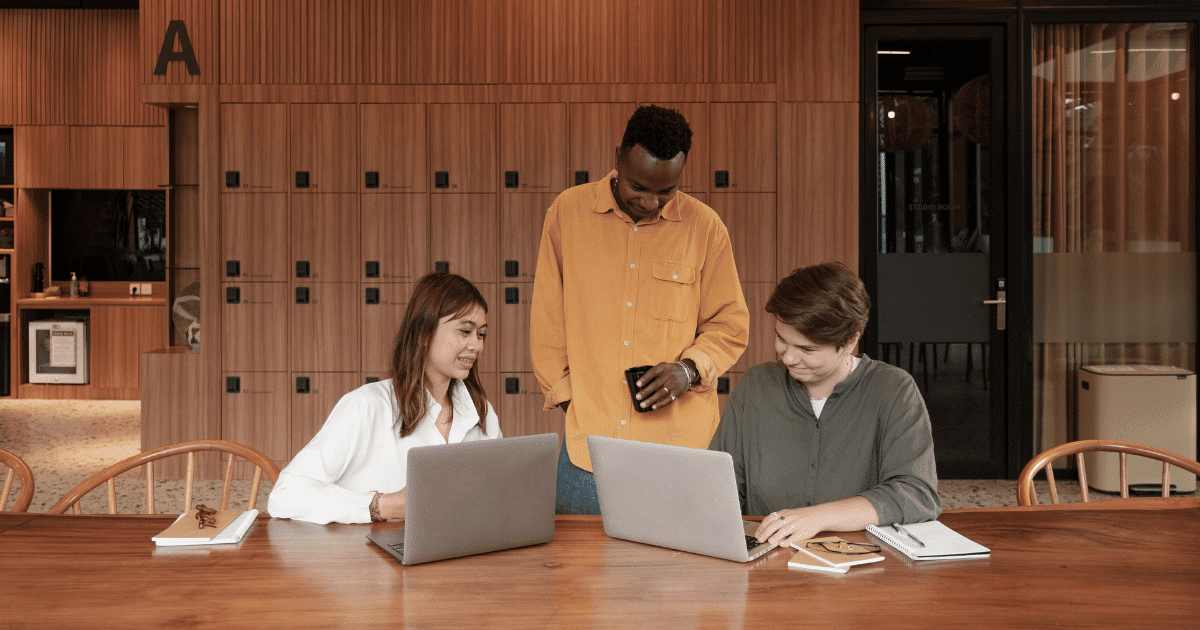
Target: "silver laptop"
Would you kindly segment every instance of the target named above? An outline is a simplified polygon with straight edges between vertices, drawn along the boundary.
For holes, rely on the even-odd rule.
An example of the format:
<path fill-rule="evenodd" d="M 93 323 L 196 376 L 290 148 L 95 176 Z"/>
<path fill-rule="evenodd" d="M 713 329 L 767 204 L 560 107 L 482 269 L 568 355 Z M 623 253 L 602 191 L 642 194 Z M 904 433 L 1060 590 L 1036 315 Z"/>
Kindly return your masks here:
<path fill-rule="evenodd" d="M 732 459 L 728 453 L 589 435 L 588 443 L 605 533 L 612 537 L 742 562 L 750 561 L 773 549 L 775 545 L 758 543 L 752 535 L 760 524 L 742 518 Z"/>
<path fill-rule="evenodd" d="M 410 565 L 549 542 L 554 534 L 556 482 L 560 436 L 551 433 L 537 435 L 419 447 L 408 451 L 406 513 L 404 529 L 369 533 L 367 537 L 406 565 Z"/>

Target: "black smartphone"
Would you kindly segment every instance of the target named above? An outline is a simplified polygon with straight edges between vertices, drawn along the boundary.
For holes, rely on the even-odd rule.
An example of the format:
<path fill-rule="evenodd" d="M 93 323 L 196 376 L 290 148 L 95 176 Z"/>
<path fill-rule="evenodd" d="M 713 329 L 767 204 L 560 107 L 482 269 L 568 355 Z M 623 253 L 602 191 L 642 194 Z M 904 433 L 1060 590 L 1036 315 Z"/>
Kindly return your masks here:
<path fill-rule="evenodd" d="M 626 381 L 635 410 L 640 413 L 644 413 L 654 410 L 650 407 L 640 407 L 641 402 L 636 397 L 640 389 L 636 383 L 652 366 L 648 365 L 642 366 L 632 367 L 625 370 Z"/>

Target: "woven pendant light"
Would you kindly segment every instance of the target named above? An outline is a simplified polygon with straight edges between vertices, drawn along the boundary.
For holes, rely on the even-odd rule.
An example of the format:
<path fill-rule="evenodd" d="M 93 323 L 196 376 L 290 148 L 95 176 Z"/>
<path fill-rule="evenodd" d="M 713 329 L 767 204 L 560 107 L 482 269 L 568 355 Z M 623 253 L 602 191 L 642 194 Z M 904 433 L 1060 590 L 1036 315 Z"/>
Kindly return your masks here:
<path fill-rule="evenodd" d="M 878 98 L 879 150 L 885 152 L 905 152 L 918 150 L 930 138 L 933 128 L 933 115 L 928 106 L 918 98 L 910 95 L 889 95 Z"/>

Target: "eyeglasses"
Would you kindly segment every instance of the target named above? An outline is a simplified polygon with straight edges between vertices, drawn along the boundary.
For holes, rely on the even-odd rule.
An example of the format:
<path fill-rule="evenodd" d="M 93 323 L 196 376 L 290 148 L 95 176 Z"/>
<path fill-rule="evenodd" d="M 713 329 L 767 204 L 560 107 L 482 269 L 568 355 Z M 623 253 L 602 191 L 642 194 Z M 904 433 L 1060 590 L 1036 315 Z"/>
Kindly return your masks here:
<path fill-rule="evenodd" d="M 881 549 L 879 545 L 868 543 L 852 543 L 844 541 L 814 541 L 806 543 L 806 548 L 812 549 L 819 548 L 827 552 L 848 555 L 863 555 L 880 552 Z"/>

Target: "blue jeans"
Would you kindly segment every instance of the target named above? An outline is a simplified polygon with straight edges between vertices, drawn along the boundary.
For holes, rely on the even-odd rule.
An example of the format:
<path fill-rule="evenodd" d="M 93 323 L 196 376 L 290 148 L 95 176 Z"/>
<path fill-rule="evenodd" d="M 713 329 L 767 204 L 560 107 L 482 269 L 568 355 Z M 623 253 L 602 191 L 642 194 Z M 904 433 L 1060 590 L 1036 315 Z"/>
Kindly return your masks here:
<path fill-rule="evenodd" d="M 582 514 L 599 515 L 600 511 L 593 473 L 575 466 L 570 460 L 565 441 L 561 447 L 557 475 L 556 506 L 555 510 L 556 514 Z"/>

